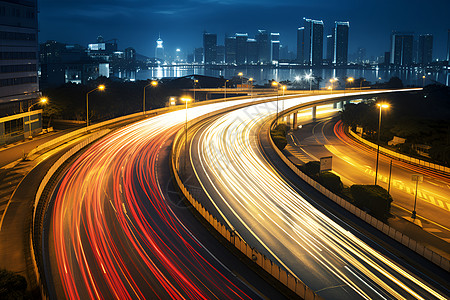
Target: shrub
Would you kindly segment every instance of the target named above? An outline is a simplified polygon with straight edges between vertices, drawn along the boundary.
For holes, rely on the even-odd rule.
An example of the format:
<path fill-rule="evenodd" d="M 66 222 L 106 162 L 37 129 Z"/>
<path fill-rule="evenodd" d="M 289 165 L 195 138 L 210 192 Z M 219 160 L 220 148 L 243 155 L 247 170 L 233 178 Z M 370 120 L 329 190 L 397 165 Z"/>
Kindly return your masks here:
<path fill-rule="evenodd" d="M 285 124 L 279 124 L 272 130 L 271 131 L 271 136 L 275 144 L 279 150 L 283 150 L 286 147 L 287 143 L 286 135 L 289 130 L 289 126 Z"/>
<path fill-rule="evenodd" d="M 352 185 L 350 188 L 351 194 L 355 202 L 355 205 L 362 209 L 366 209 L 373 215 L 379 219 L 385 219 L 389 214 L 391 202 L 393 201 L 391 195 L 388 194 L 387 190 L 377 185 Z"/>
<path fill-rule="evenodd" d="M 0 269 L 0 294 L 2 299 L 23 299 L 25 296 L 27 285 L 26 279 L 22 276 L 13 273 L 4 269 Z"/>
<path fill-rule="evenodd" d="M 318 178 L 318 182 L 328 189 L 334 193 L 341 194 L 341 193 L 343 189 L 343 185 L 341 180 L 340 177 L 335 174 L 331 172 L 324 172 L 319 174 Z"/>
<path fill-rule="evenodd" d="M 300 167 L 300 170 L 311 178 L 316 179 L 320 171 L 320 162 L 318 161 L 311 161 Z"/>

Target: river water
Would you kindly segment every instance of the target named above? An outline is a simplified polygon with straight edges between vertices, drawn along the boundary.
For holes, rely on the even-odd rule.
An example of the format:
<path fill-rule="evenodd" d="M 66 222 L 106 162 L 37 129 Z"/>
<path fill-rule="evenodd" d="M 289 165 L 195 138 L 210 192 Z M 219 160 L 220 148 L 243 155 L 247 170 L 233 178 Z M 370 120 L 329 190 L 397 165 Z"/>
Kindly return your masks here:
<path fill-rule="evenodd" d="M 328 83 L 330 78 L 336 77 L 341 78 L 347 77 L 362 78 L 372 83 L 379 82 L 384 82 L 395 76 L 400 78 L 405 86 L 419 86 L 431 84 L 437 82 L 444 84 L 449 85 L 450 76 L 449 71 L 431 71 L 425 72 L 426 79 L 423 79 L 424 71 L 418 68 L 413 68 L 401 70 L 369 69 L 318 68 L 314 69 L 292 69 L 250 66 L 246 67 L 214 67 L 214 68 L 199 66 L 169 66 L 165 67 L 155 67 L 148 69 L 138 71 L 130 77 L 137 80 L 158 79 L 166 77 L 176 78 L 194 74 L 218 77 L 222 76 L 228 79 L 242 72 L 246 78 L 253 78 L 255 84 L 262 84 L 266 83 L 270 80 L 282 81 L 287 80 L 293 81 L 297 78 L 311 73 L 315 76 L 319 76 L 323 78 L 321 87 Z"/>

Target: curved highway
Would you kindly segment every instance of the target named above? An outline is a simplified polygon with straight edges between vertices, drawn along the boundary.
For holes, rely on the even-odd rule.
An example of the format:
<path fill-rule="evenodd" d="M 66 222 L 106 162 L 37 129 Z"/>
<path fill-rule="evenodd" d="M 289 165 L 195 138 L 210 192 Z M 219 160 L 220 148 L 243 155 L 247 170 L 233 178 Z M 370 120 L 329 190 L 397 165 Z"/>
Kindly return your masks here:
<path fill-rule="evenodd" d="M 177 217 L 168 204 L 158 180 L 158 170 L 168 171 L 169 167 L 157 166 L 161 149 L 172 135 L 183 126 L 186 110 L 180 110 L 144 120 L 119 130 L 98 141 L 78 157 L 61 179 L 54 194 L 54 204 L 50 213 L 48 240 L 50 268 L 55 286 L 56 298 L 83 299 L 243 299 L 259 298 L 254 292 L 234 276 L 210 254 Z M 229 106 L 244 103 L 249 99 L 188 108 L 189 119 Z"/>
<path fill-rule="evenodd" d="M 219 211 L 246 241 L 276 261 L 303 281 L 321 296 L 328 299 L 447 299 L 449 291 L 440 292 L 441 287 L 417 274 L 403 268 L 398 263 L 391 260 L 345 229 L 312 205 L 274 170 L 261 151 L 258 143 L 259 129 L 276 111 L 276 103 L 272 102 L 236 110 L 218 118 L 199 130 L 190 147 L 191 161 L 198 179 L 212 201 Z M 299 99 L 285 100 L 284 108 L 297 105 L 301 102 L 320 99 L 328 96 L 316 96 Z"/>

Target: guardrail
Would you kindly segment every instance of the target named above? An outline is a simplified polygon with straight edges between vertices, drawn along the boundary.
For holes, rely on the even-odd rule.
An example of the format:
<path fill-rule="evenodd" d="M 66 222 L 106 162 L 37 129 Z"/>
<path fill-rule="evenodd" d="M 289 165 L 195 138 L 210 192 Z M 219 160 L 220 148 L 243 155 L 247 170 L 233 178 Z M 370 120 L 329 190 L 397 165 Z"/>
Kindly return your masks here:
<path fill-rule="evenodd" d="M 380 152 L 381 152 L 390 156 L 409 163 L 415 164 L 426 167 L 436 170 L 448 173 L 450 173 L 450 168 L 440 165 L 432 163 L 405 155 L 401 154 L 389 149 L 383 147 L 379 147 Z M 378 146 L 376 144 L 366 140 L 361 137 L 355 133 L 351 130 L 349 130 L 349 132 L 353 138 L 357 139 L 357 140 L 366 145 L 372 148 L 377 149 Z"/>
<path fill-rule="evenodd" d="M 69 150 L 55 162 L 51 168 L 47 172 L 40 184 L 33 204 L 33 216 L 32 216 L 29 240 L 30 245 L 31 257 L 32 262 L 37 284 L 40 289 L 42 299 L 48 299 L 48 297 L 45 280 L 41 280 L 43 272 L 41 272 L 42 268 L 42 264 L 40 263 L 42 255 L 36 255 L 36 249 L 40 249 L 41 235 L 43 231 L 43 224 L 44 220 L 43 216 L 48 204 L 40 202 L 42 193 L 50 180 L 57 170 L 73 155 L 84 147 L 86 146 L 110 132 L 110 129 L 105 129 L 91 135 L 91 136 L 76 145 Z M 42 209 L 39 211 L 43 214 L 38 218 L 36 219 L 38 207 Z M 40 203 L 45 206 L 44 207 L 40 207 Z"/>
<path fill-rule="evenodd" d="M 450 261 L 437 253 L 404 234 L 385 223 L 371 216 L 371 215 L 360 209 L 344 199 L 333 193 L 311 178 L 299 170 L 297 166 L 290 161 L 275 145 L 270 134 L 270 130 L 268 130 L 267 134 L 272 147 L 278 155 L 289 168 L 302 179 L 322 194 L 364 221 L 370 225 L 404 245 L 443 269 L 450 272 Z M 274 119 L 270 125 L 270 129 L 274 125 L 275 121 Z"/>
<path fill-rule="evenodd" d="M 206 209 L 200 202 L 195 199 L 185 186 L 180 178 L 178 171 L 179 169 L 179 161 L 178 157 L 182 147 L 185 135 L 184 129 L 181 129 L 176 135 L 172 146 L 171 163 L 172 173 L 178 186 L 183 194 L 192 206 L 217 232 L 239 251 L 250 259 L 255 264 L 264 270 L 274 278 L 302 299 L 311 300 L 323 299 L 293 274 L 285 270 L 258 251 L 241 238 L 235 231 L 231 231 Z M 188 124 L 190 128 L 195 124 L 210 117 L 224 113 L 232 109 L 236 109 L 250 105 L 270 101 L 271 99 L 235 106 L 204 115 L 189 122 Z"/>

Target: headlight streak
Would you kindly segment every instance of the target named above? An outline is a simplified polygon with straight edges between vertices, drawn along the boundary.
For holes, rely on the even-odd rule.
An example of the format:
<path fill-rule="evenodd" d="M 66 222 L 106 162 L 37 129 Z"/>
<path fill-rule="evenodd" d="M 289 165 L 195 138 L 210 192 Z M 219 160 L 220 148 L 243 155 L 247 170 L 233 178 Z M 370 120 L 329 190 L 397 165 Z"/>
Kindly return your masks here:
<path fill-rule="evenodd" d="M 169 137 L 180 129 L 184 121 L 185 110 L 181 110 L 144 120 L 121 129 L 95 143 L 74 162 L 62 178 L 54 199 L 51 222 L 53 244 L 57 269 L 67 299 L 104 298 L 129 299 L 163 298 L 184 299 L 246 299 L 250 298 L 239 287 L 229 280 L 206 259 L 201 255 L 205 252 L 197 241 L 176 217 L 166 201 L 156 178 L 158 153 Z M 254 101 L 250 99 L 189 108 L 189 117 L 194 118 L 215 110 L 229 106 Z"/>
<path fill-rule="evenodd" d="M 268 246 L 275 241 L 265 240 L 267 230 L 286 247 L 300 247 L 312 257 L 316 263 L 322 266 L 364 298 L 379 297 L 378 287 L 390 296 L 399 299 L 413 297 L 417 299 L 426 299 L 431 297 L 446 299 L 441 294 L 376 251 L 337 224 L 311 205 L 276 174 L 267 163 L 258 149 L 256 133 L 264 118 L 275 113 L 276 103 L 270 103 L 245 108 L 227 114 L 214 121 L 204 129 L 199 137 L 197 147 L 192 147 L 200 161 L 200 166 L 193 166 L 200 183 L 204 177 L 220 199 L 209 199 L 218 207 L 222 207 L 221 202 L 255 239 L 288 270 L 292 272 L 291 268 L 286 265 L 284 257 L 278 255 Z M 285 107 L 292 107 L 302 101 L 317 100 L 317 96 L 308 98 L 285 100 Z M 367 282 L 362 283 L 361 278 L 356 278 L 355 274 L 344 267 L 348 264 L 363 274 Z M 263 223 L 257 216 L 264 216 Z M 302 280 L 304 274 L 297 274 Z"/>

